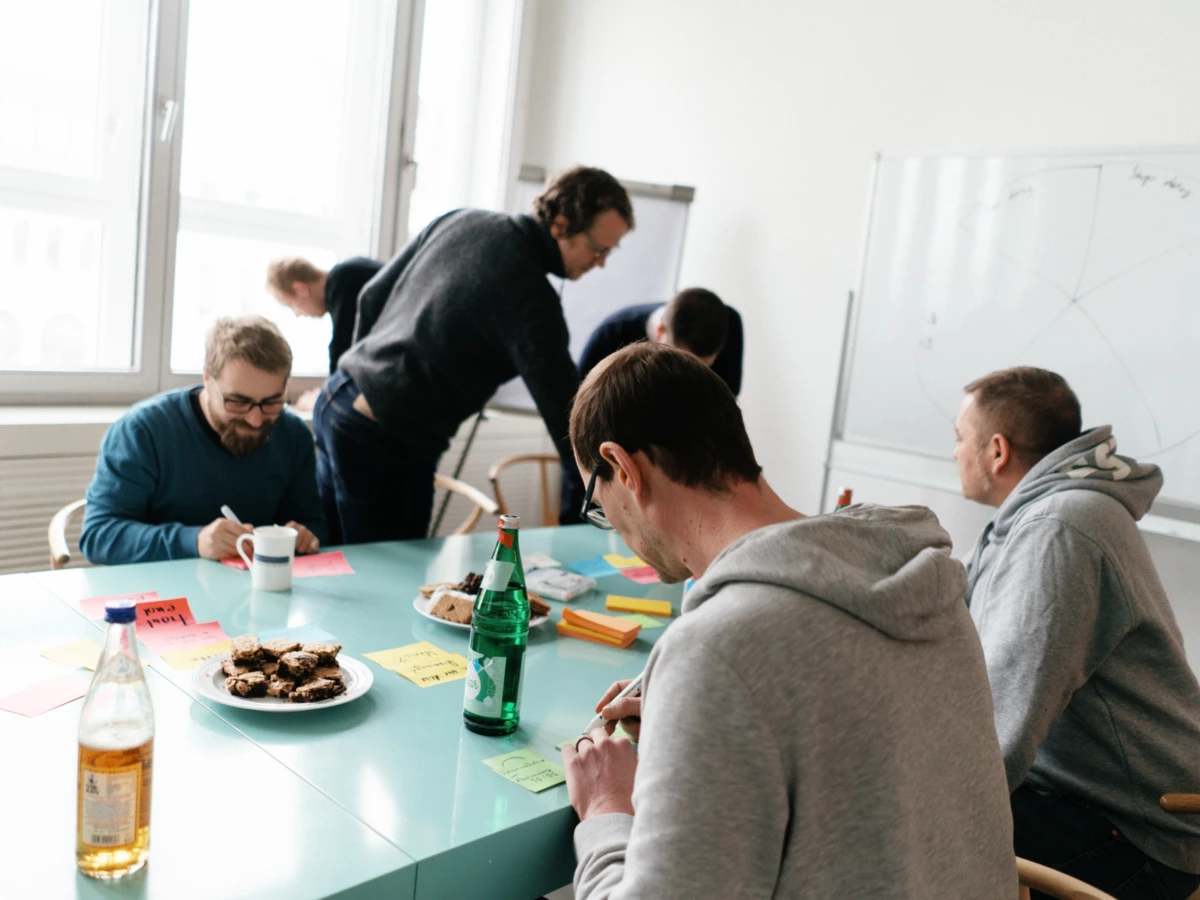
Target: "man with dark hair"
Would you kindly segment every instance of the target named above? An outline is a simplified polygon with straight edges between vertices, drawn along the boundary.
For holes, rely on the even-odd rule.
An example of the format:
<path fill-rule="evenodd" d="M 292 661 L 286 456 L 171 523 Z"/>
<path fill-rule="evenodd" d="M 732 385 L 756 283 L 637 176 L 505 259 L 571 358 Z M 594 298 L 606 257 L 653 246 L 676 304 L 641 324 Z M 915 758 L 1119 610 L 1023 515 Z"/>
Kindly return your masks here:
<path fill-rule="evenodd" d="M 644 340 L 667 344 L 693 353 L 723 379 L 735 396 L 739 394 L 742 374 L 743 332 L 741 317 L 734 309 L 725 305 L 714 292 L 701 288 L 689 288 L 680 292 L 667 304 L 646 304 L 627 307 L 608 316 L 593 332 L 580 356 L 579 365 L 580 378 L 584 379 L 601 360 L 629 344 Z M 564 466 L 562 476 L 560 524 L 578 523 L 578 511 L 583 493 L 583 484 L 573 466 Z"/>
<path fill-rule="evenodd" d="M 353 345 L 319 395 L 312 415 L 318 450 L 318 478 L 327 521 L 336 543 L 423 537 L 427 531 L 433 502 L 433 479 L 438 460 L 464 420 L 480 409 L 501 384 L 519 374 L 524 380 L 564 461 L 570 461 L 566 416 L 579 379 L 568 351 L 568 332 L 560 301 L 545 275 L 577 279 L 604 262 L 635 223 L 628 193 L 613 177 L 599 169 L 577 167 L 553 177 L 535 203 L 535 216 L 513 216 L 480 210 L 456 210 L 434 220 L 361 290 Z"/>
<path fill-rule="evenodd" d="M 260 317 L 218 319 L 207 337 L 203 386 L 167 392 L 137 404 L 111 426 L 103 440 L 89 491 L 79 547 L 92 563 L 115 564 L 197 557 L 219 559 L 235 555 L 235 540 L 258 524 L 284 523 L 297 530 L 296 550 L 301 553 L 316 552 L 325 533 L 316 486 L 312 435 L 303 421 L 283 408 L 292 362 L 291 348 L 274 324 Z M 243 521 L 237 524 L 221 515 L 222 505 L 231 506 Z"/>
<path fill-rule="evenodd" d="M 644 673 L 642 698 L 607 705 L 618 685 L 602 701 L 602 713 L 636 735 L 638 748 L 600 728 L 563 750 L 569 796 L 577 813 L 575 898 L 900 897 L 1002 898 L 1016 896 L 1017 882 L 1002 762 L 991 722 L 991 706 L 982 652 L 962 597 L 966 572 L 949 554 L 949 537 L 928 509 L 858 506 L 833 515 L 806 518 L 786 505 L 764 481 L 729 387 L 693 354 L 643 341 L 611 355 L 593 370 L 579 390 L 571 416 L 571 438 L 580 472 L 588 479 L 586 519 L 597 527 L 612 528 L 669 583 L 697 576 L 683 603 L 683 615 L 657 640 Z"/>
<path fill-rule="evenodd" d="M 995 705 L 995 723 L 1006 764 L 1017 855 L 1060 869 L 1121 898 L 1185 898 L 1200 882 L 1200 820 L 1163 813 L 1157 799 L 1165 792 L 1194 789 L 1200 782 L 1200 687 L 1187 663 L 1175 618 L 1136 521 L 1146 514 L 1163 483 L 1159 468 L 1116 455 L 1116 441 L 1108 425 L 1081 433 L 1080 404 L 1063 377 L 1039 368 L 1016 368 L 990 374 L 968 385 L 956 424 L 956 453 L 964 497 L 999 508 L 971 553 L 966 598 L 983 644 Z"/>

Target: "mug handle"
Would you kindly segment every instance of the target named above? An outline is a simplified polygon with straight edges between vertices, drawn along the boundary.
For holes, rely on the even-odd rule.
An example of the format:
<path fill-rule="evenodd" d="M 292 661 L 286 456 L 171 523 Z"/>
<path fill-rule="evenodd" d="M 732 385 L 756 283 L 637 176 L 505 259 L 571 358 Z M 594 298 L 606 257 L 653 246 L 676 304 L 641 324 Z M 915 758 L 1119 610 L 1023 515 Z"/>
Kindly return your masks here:
<path fill-rule="evenodd" d="M 246 564 L 248 570 L 252 565 L 252 561 L 246 554 L 243 548 L 243 542 L 247 540 L 253 541 L 254 535 L 251 533 L 244 533 L 237 538 L 236 544 L 236 548 L 239 555 Z"/>

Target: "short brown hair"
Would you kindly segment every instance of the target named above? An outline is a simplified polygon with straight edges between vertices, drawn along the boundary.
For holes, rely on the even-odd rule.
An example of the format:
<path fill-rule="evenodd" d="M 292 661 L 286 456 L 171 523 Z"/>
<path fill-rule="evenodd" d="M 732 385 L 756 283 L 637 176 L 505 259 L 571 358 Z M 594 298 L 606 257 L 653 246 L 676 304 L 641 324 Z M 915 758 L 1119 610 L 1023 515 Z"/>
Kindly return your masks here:
<path fill-rule="evenodd" d="M 237 318 L 221 318 L 216 321 L 208 333 L 206 341 L 205 370 L 211 377 L 218 377 L 230 360 L 240 359 L 263 371 L 290 375 L 292 363 L 292 353 L 288 343 L 274 323 L 260 316 L 248 316 Z"/>
<path fill-rule="evenodd" d="M 1008 439 L 1016 455 L 1031 465 L 1059 447 L 1080 436 L 1082 428 L 1081 409 L 1078 399 L 1063 377 L 1051 371 L 1033 367 L 1016 367 L 991 373 L 968 384 L 963 391 L 973 397 L 976 406 L 986 418 L 988 429 L 1002 434 Z"/>
<path fill-rule="evenodd" d="M 589 230 L 597 215 L 608 210 L 616 210 L 630 230 L 634 229 L 634 218 L 631 201 L 627 191 L 613 176 L 601 169 L 578 166 L 550 176 L 542 193 L 535 198 L 533 205 L 535 217 L 548 230 L 556 217 L 560 214 L 567 219 L 566 237 Z"/>
<path fill-rule="evenodd" d="M 292 292 L 292 284 L 298 281 L 309 285 L 317 283 L 325 273 L 305 258 L 297 257 L 291 257 L 274 260 L 268 265 L 267 278 L 267 287 L 289 296 Z"/>
<path fill-rule="evenodd" d="M 688 288 L 679 293 L 668 303 L 662 320 L 673 344 L 689 351 L 700 357 L 713 356 L 720 353 L 727 339 L 729 320 L 729 312 L 719 297 L 711 291 L 701 288 Z"/>
<path fill-rule="evenodd" d="M 575 397 L 570 420 L 570 439 L 579 462 L 606 482 L 613 476 L 612 466 L 600 456 L 599 447 L 603 441 L 614 441 L 631 454 L 641 451 L 674 482 L 714 491 L 725 491 L 732 483 L 757 480 L 761 474 L 736 400 L 725 382 L 692 353 L 654 342 L 637 342 L 616 352 L 590 373 Z"/>

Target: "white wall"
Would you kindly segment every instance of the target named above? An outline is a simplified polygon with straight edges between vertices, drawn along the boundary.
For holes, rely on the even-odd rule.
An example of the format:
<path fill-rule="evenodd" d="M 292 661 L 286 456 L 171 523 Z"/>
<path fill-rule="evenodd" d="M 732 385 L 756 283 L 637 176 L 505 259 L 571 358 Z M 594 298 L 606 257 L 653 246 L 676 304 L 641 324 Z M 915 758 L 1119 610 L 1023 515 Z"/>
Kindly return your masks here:
<path fill-rule="evenodd" d="M 1033 3 L 1010 0 L 862 0 L 763 2 L 704 0 L 540 0 L 523 161 L 555 168 L 581 161 L 604 167 L 624 178 L 696 186 L 680 283 L 712 288 L 744 314 L 747 332 L 746 374 L 742 400 L 752 439 L 770 479 L 789 501 L 810 512 L 817 506 L 835 391 L 847 292 L 855 278 L 869 193 L 869 166 L 875 152 L 933 154 L 1200 144 L 1200 57 L 1193 48 L 1200 29 L 1200 5 L 1179 0 L 1042 0 Z"/>

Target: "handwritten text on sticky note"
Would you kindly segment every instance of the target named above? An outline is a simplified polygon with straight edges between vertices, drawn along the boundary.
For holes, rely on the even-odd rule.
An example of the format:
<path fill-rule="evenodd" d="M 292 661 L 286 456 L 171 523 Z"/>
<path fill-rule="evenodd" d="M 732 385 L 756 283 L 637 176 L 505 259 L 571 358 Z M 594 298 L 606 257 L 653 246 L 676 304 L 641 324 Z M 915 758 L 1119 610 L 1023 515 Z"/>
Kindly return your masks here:
<path fill-rule="evenodd" d="M 499 774 L 514 783 L 535 793 L 565 782 L 564 769 L 526 748 L 508 753 L 482 761 Z"/>
<path fill-rule="evenodd" d="M 139 632 L 138 637 L 151 653 L 160 654 L 173 650 L 189 648 L 229 640 L 229 636 L 224 632 L 219 623 L 215 621 L 184 626 L 177 625 L 166 630 L 158 629 L 153 631 Z"/>
<path fill-rule="evenodd" d="M 426 641 L 397 648 L 365 654 L 367 658 L 386 668 L 391 669 L 421 687 L 457 680 L 465 677 L 467 669 L 466 659 L 459 654 L 446 652 Z"/>

